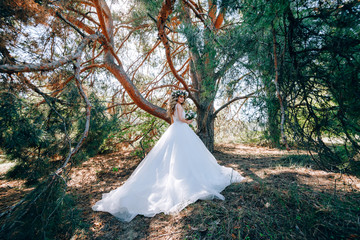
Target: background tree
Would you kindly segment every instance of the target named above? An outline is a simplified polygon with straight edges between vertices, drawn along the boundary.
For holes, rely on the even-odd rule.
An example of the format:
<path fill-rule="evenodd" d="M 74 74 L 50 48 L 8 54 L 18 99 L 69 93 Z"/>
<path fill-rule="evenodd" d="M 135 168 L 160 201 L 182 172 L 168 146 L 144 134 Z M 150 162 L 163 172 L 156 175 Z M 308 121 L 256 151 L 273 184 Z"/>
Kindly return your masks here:
<path fill-rule="evenodd" d="M 216 116 L 224 107 L 237 100 L 250 97 L 253 93 L 246 96 L 233 98 L 229 102 L 215 110 L 214 105 L 221 84 L 228 84 L 243 78 L 239 76 L 235 79 L 231 76 L 227 75 L 228 71 L 244 56 L 244 50 L 246 45 L 246 41 L 239 41 L 240 31 L 239 25 L 233 24 L 234 20 L 224 23 L 224 17 L 226 10 L 212 1 L 208 1 L 207 5 L 203 6 L 199 3 L 198 5 L 191 1 L 182 1 L 179 7 L 179 13 L 172 10 L 175 2 L 165 1 L 158 17 L 158 23 L 159 35 L 165 47 L 167 59 L 171 69 L 174 75 L 190 93 L 190 97 L 197 107 L 197 112 L 198 134 L 210 151 L 212 151 L 214 146 L 214 121 Z M 166 36 L 165 27 L 166 20 L 170 15 L 181 21 L 179 28 L 181 32 L 184 36 L 188 45 L 189 56 L 190 76 L 191 83 L 188 87 L 184 79 L 178 74 L 172 64 L 170 49 L 170 44 Z M 241 74 L 241 70 L 232 68 L 232 75 Z M 190 85 L 193 89 L 189 88 Z"/>
<path fill-rule="evenodd" d="M 260 1 L 238 1 L 232 6 L 243 13 L 244 29 L 253 34 L 253 45 L 247 49 L 253 71 L 259 71 L 265 90 L 262 98 L 257 99 L 260 109 L 265 110 L 266 114 L 267 129 L 266 134 L 274 145 L 278 145 L 281 126 L 286 130 L 292 144 L 304 146 L 308 149 L 317 153 L 314 157 L 318 164 L 329 169 L 348 170 L 358 173 L 359 135 L 359 117 L 358 113 L 359 103 L 359 77 L 358 73 L 359 65 L 359 13 L 360 9 L 358 1 L 320 1 L 316 2 L 300 1 L 281 1 L 271 2 Z M 280 101 L 275 101 L 277 94 Z M 285 120 L 285 125 L 279 123 Z"/>

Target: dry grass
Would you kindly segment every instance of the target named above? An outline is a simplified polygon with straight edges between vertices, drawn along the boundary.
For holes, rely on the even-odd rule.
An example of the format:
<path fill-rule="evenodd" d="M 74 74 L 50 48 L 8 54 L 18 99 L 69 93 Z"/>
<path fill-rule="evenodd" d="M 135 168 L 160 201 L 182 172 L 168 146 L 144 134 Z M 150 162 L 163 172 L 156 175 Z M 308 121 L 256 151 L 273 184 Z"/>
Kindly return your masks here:
<path fill-rule="evenodd" d="M 69 192 L 76 196 L 77 207 L 81 210 L 81 222 L 77 231 L 71 239 L 188 239 L 355 239 L 360 237 L 360 193 L 360 182 L 358 178 L 320 170 L 313 166 L 306 152 L 294 151 L 290 152 L 267 148 L 237 144 L 225 144 L 217 146 L 215 156 L 220 164 L 236 168 L 247 180 L 239 184 L 233 184 L 224 190 L 225 201 L 216 200 L 210 201 L 199 201 L 189 206 L 177 215 L 169 215 L 159 214 L 152 218 L 138 216 L 129 223 L 121 223 L 108 213 L 93 212 L 90 207 L 97 201 L 101 199 L 101 195 L 122 185 L 139 163 L 139 159 L 132 157 L 130 152 L 114 153 L 95 157 L 72 170 L 72 179 L 69 183 Z M 0 179 L 1 206 L 13 203 L 4 199 L 17 198 L 28 191 L 19 185 L 16 189 L 19 194 L 6 191 L 7 186 L 14 186 L 14 182 Z"/>

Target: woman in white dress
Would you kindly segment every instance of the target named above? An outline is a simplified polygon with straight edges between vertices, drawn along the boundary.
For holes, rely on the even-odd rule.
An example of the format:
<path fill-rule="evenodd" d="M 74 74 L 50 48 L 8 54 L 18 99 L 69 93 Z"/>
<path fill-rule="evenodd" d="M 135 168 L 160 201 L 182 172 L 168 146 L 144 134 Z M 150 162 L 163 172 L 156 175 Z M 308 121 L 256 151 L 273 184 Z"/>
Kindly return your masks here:
<path fill-rule="evenodd" d="M 224 200 L 224 196 L 219 193 L 226 187 L 235 182 L 241 182 L 244 178 L 237 172 L 232 169 L 219 165 L 214 157 L 208 150 L 200 139 L 188 125 L 193 120 L 186 120 L 184 110 L 182 106 L 185 100 L 186 95 L 186 91 L 176 91 L 171 94 L 168 111 L 172 119 L 172 123 L 153 148 L 143 160 L 124 184 L 118 188 L 108 193 L 102 195 L 102 199 L 91 208 L 95 211 L 100 211 L 109 212 L 120 220 L 128 222 L 132 220 L 138 214 L 150 217 L 162 212 L 166 214 L 172 214 L 177 213 L 190 204 L 200 199 L 205 200 L 216 198 Z"/>

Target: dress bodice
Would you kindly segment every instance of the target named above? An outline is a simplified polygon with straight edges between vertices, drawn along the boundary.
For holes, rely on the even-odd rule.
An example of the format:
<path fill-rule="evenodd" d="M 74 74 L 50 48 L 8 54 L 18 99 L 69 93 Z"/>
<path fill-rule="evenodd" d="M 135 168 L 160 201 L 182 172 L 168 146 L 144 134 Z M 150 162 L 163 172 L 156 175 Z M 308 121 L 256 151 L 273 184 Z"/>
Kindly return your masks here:
<path fill-rule="evenodd" d="M 177 107 L 175 107 L 175 112 L 174 110 L 173 118 L 174 122 L 181 122 L 179 118 L 179 114 L 177 110 Z M 182 113 L 182 117 L 185 118 L 185 112 L 183 109 Z M 180 107 L 182 108 L 181 104 Z"/>

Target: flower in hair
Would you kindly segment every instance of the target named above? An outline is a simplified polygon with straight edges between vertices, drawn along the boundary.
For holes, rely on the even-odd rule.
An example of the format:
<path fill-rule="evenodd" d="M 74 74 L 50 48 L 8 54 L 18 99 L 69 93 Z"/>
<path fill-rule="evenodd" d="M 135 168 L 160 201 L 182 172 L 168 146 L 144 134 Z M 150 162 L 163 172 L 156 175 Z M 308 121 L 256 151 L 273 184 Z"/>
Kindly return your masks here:
<path fill-rule="evenodd" d="M 187 97 L 188 93 L 186 91 L 180 90 L 175 90 L 177 91 L 173 91 L 171 95 L 173 96 L 171 97 L 177 97 L 182 96 Z"/>

